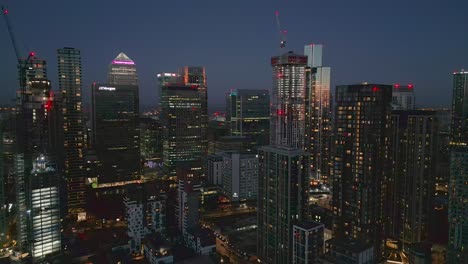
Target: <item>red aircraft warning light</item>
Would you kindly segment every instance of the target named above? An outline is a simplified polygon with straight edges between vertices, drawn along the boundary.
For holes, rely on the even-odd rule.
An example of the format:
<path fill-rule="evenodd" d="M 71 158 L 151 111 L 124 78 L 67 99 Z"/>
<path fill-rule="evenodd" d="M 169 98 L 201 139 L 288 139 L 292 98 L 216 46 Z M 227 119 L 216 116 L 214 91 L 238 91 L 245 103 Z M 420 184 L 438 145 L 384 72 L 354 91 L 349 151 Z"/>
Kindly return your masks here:
<path fill-rule="evenodd" d="M 413 89 L 414 86 L 412 84 L 408 84 L 408 87 L 409 89 Z"/>
<path fill-rule="evenodd" d="M 380 91 L 379 90 L 379 88 L 375 86 L 372 88 L 373 93 L 374 92 Z"/>

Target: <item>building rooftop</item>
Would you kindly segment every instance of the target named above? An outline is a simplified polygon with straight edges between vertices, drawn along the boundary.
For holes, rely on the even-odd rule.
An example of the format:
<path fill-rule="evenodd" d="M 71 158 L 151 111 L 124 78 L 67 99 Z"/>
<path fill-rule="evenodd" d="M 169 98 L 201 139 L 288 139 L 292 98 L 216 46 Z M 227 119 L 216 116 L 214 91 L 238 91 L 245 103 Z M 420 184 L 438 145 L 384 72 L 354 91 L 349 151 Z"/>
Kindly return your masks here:
<path fill-rule="evenodd" d="M 354 253 L 359 253 L 369 249 L 370 248 L 372 248 L 372 244 L 366 243 L 360 240 L 352 238 L 333 238 L 325 242 L 336 250 L 342 249 L 353 252 Z"/>
<path fill-rule="evenodd" d="M 314 229 L 320 227 L 320 226 L 324 227 L 324 224 L 314 221 L 302 221 L 302 222 L 296 225 L 293 225 L 307 231 L 308 230 Z"/>

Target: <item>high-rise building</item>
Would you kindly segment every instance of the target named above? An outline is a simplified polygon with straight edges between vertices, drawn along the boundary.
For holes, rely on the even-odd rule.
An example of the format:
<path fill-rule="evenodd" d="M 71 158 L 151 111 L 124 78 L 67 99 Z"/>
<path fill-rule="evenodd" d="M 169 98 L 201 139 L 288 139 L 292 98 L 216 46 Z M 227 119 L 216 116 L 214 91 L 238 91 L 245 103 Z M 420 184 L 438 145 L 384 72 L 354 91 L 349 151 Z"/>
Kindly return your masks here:
<path fill-rule="evenodd" d="M 122 52 L 110 63 L 107 79 L 107 83 L 110 85 L 125 85 L 138 87 L 138 78 L 136 70 L 136 66 L 134 62 L 125 54 Z"/>
<path fill-rule="evenodd" d="M 468 251 L 465 246 L 468 242 L 467 238 L 468 222 L 466 218 L 468 208 L 465 204 L 468 196 L 468 188 L 466 184 L 467 179 L 468 149 L 468 112 L 466 111 L 468 104 L 468 72 L 463 70 L 454 73 L 453 88 L 452 113 L 451 132 L 451 140 L 450 138 L 451 151 L 449 189 L 449 248 L 448 256 L 449 262 L 456 262 L 468 257 Z"/>
<path fill-rule="evenodd" d="M 311 44 L 304 47 L 304 52 L 308 59 L 306 74 L 307 81 L 306 124 L 306 143 L 305 150 L 310 153 L 310 172 L 312 179 L 320 180 L 328 184 L 330 175 L 332 133 L 331 116 L 332 118 L 330 91 L 330 80 L 331 68 L 322 66 L 322 44 Z"/>
<path fill-rule="evenodd" d="M 371 243 L 375 251 L 376 259 L 383 258 L 384 240 L 385 236 L 384 227 L 384 212 L 386 197 L 386 181 L 391 175 L 391 162 L 389 150 L 390 140 L 392 85 L 364 84 L 337 86 L 336 91 L 335 130 L 335 145 L 333 181 L 332 190 L 333 196 L 332 200 L 334 216 L 334 223 L 333 230 L 336 237 L 349 237 L 356 238 L 366 243 Z"/>
<path fill-rule="evenodd" d="M 139 179 L 140 175 L 140 139 L 139 116 L 139 109 L 138 86 L 132 85 L 109 85 L 93 84 L 92 90 L 93 143 L 98 158 L 101 164 L 102 172 L 98 181 L 98 185 L 103 187 L 117 183 L 131 182 Z"/>
<path fill-rule="evenodd" d="M 468 77 L 468 71 L 461 70 L 461 71 L 453 73 L 453 86 L 452 109 L 451 134 L 451 145 L 460 146 L 458 145 L 466 146 L 468 143 Z"/>
<path fill-rule="evenodd" d="M 199 85 L 191 85 L 166 83 L 161 85 L 161 121 L 163 128 L 163 167 L 167 174 L 174 180 L 188 178 L 196 179 L 204 177 L 205 174 L 204 169 L 206 157 L 206 128 L 204 124 L 204 114 L 203 103 L 204 91 L 199 89 Z"/>
<path fill-rule="evenodd" d="M 223 156 L 214 154 L 213 155 L 209 155 L 208 158 L 207 173 L 208 183 L 215 185 L 222 185 L 223 175 Z"/>
<path fill-rule="evenodd" d="M 392 109 L 395 110 L 414 110 L 415 108 L 415 104 L 414 85 L 410 84 L 406 85 L 395 84 L 394 86 L 393 84 L 392 99 Z"/>
<path fill-rule="evenodd" d="M 222 172 L 223 178 L 222 182 L 223 190 L 227 197 L 232 201 L 257 200 L 258 172 L 258 157 L 254 154 L 243 154 L 236 152 L 225 152 L 223 155 L 223 165 Z"/>
<path fill-rule="evenodd" d="M 73 48 L 66 47 L 57 50 L 58 62 L 58 70 L 59 88 L 62 94 L 62 103 L 63 141 L 64 154 L 60 162 L 63 166 L 66 182 L 66 197 L 67 211 L 70 216 L 76 216 L 80 213 L 84 213 L 85 209 L 86 191 L 83 153 L 84 143 L 84 127 L 82 113 L 82 81 L 81 54 L 80 50 Z"/>
<path fill-rule="evenodd" d="M 323 255 L 324 251 L 324 225 L 320 223 L 312 221 L 305 221 L 301 223 L 293 226 L 293 255 L 292 264 L 300 264 L 317 263 L 319 257 Z"/>
<path fill-rule="evenodd" d="M 182 180 L 178 180 L 178 204 L 176 210 L 176 212 L 179 232 L 180 230 L 185 239 L 186 235 L 191 231 L 197 227 L 199 223 L 199 213 L 201 184 L 192 181 Z"/>
<path fill-rule="evenodd" d="M 0 204 L 4 206 L 0 206 L 0 243 L 4 243 L 6 238 L 7 232 L 6 234 L 8 224 L 7 219 L 7 206 L 8 206 L 6 202 L 8 196 L 6 191 L 8 186 L 7 181 L 7 177 L 5 177 L 4 163 L 4 159 L 3 155 L 4 155 L 3 147 L 4 143 L 3 136 L 3 127 L 0 123 Z"/>
<path fill-rule="evenodd" d="M 389 227 L 387 231 L 390 237 L 397 239 L 403 243 L 403 249 L 406 253 L 411 244 L 429 240 L 430 224 L 434 199 L 435 175 L 439 133 L 437 117 L 435 111 L 423 110 L 410 110 L 400 111 L 392 111 L 392 137 L 391 151 L 393 162 L 393 174 L 388 181 L 388 198 L 389 202 L 386 211 L 389 216 Z"/>
<path fill-rule="evenodd" d="M 226 121 L 230 129 L 230 134 L 233 136 L 243 136 L 248 137 L 251 144 L 250 149 L 255 149 L 259 146 L 268 145 L 269 135 L 270 105 L 270 98 L 268 90 L 254 90 L 236 89 L 227 94 L 226 105 Z"/>
<path fill-rule="evenodd" d="M 274 85 L 271 94 L 270 146 L 260 147 L 259 152 L 258 207 L 257 252 L 261 261 L 268 263 L 291 263 L 293 246 L 293 225 L 305 219 L 305 215 L 307 199 L 308 173 L 308 154 L 303 150 L 305 145 L 304 135 L 306 116 L 305 112 L 306 92 L 306 73 L 307 57 L 290 52 L 270 59 L 273 69 L 273 81 Z"/>
<path fill-rule="evenodd" d="M 160 163 L 162 160 L 162 132 L 163 132 L 161 123 L 158 119 L 150 117 L 146 117 L 144 118 L 140 118 L 140 143 L 141 155 L 145 160 L 145 162 L 151 162 Z"/>
<path fill-rule="evenodd" d="M 462 261 L 468 260 L 468 251 L 467 247 L 468 243 L 468 218 L 467 220 L 468 210 L 467 202 L 468 198 L 468 187 L 466 183 L 468 182 L 468 146 L 459 146 L 451 150 L 451 163 L 449 187 L 449 206 L 448 210 L 449 224 L 448 262 L 449 263 L 463 263 Z"/>
<path fill-rule="evenodd" d="M 468 224 L 467 216 L 468 214 L 468 206 L 466 206 L 468 199 L 468 164 L 468 71 L 462 70 L 453 74 L 453 93 L 452 108 L 451 137 L 450 141 L 451 149 L 450 169 L 449 190 L 448 189 L 449 197 L 449 228 L 448 263 L 458 263 L 468 259 Z"/>
<path fill-rule="evenodd" d="M 36 160 L 28 183 L 30 196 L 27 213 L 29 218 L 30 233 L 28 236 L 29 241 L 31 241 L 31 249 L 32 257 L 36 260 L 42 259 L 51 254 L 58 254 L 61 250 L 61 224 L 60 201 L 60 174 L 56 169 L 54 164 L 50 163 L 47 157 L 41 155 Z"/>
<path fill-rule="evenodd" d="M 128 225 L 128 234 L 131 240 L 130 245 L 131 254 L 133 254 L 141 252 L 142 240 L 146 235 L 154 233 L 163 233 L 165 229 L 165 201 L 163 196 L 159 195 L 156 191 L 151 189 L 144 185 L 138 185 L 134 186 L 130 186 L 126 195 L 123 200 L 126 210 L 126 218 Z"/>

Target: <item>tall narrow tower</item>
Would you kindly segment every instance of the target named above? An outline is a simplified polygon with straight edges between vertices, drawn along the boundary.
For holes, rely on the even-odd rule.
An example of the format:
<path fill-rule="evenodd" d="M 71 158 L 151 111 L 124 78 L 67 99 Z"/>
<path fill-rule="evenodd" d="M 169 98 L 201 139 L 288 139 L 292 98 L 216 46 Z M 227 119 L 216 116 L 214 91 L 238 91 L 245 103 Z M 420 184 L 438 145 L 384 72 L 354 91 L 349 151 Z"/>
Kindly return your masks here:
<path fill-rule="evenodd" d="M 80 50 L 73 48 L 66 47 L 57 50 L 58 62 L 58 66 L 59 88 L 63 97 L 62 107 L 63 125 L 63 136 L 64 156 L 61 162 L 64 166 L 65 177 L 66 179 L 67 206 L 68 216 L 74 216 L 85 211 L 85 192 L 86 188 L 84 174 L 85 176 L 83 155 L 84 141 L 84 133 L 82 111 L 82 82 L 81 55 Z"/>
<path fill-rule="evenodd" d="M 450 142 L 451 148 L 449 191 L 449 228 L 448 263 L 459 263 L 468 258 L 468 249 L 466 245 L 468 245 L 468 208 L 467 204 L 468 196 L 468 100 L 468 71 L 462 70 L 453 74 L 453 92 L 452 109 L 451 138 Z"/>
<path fill-rule="evenodd" d="M 310 174 L 312 179 L 320 180 L 325 183 L 329 183 L 330 170 L 331 166 L 331 150 L 332 136 L 331 113 L 330 86 L 330 78 L 331 68 L 322 66 L 322 44 L 311 44 L 304 47 L 304 54 L 308 57 L 307 82 L 307 98 L 306 111 L 307 115 L 306 132 L 306 145 L 305 149 L 310 153 Z"/>
<path fill-rule="evenodd" d="M 293 225 L 304 220 L 307 200 L 308 164 L 309 155 L 303 151 L 305 144 L 304 136 L 306 117 L 305 111 L 306 93 L 306 73 L 307 57 L 290 52 L 277 57 L 272 57 L 271 62 L 273 69 L 273 80 L 274 84 L 271 95 L 270 146 L 260 147 L 259 152 L 258 209 L 257 249 L 260 260 L 267 263 L 291 263 L 293 246 Z"/>

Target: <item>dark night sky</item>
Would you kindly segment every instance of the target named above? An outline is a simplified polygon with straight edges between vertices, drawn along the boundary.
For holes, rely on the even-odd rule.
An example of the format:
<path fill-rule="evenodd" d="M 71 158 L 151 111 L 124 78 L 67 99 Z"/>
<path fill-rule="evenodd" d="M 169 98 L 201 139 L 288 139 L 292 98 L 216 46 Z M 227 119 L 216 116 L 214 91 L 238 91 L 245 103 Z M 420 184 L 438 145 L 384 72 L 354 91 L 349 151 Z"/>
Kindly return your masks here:
<path fill-rule="evenodd" d="M 105 81 L 108 64 L 121 50 L 136 62 L 140 81 L 140 96 L 142 104 L 155 105 L 157 88 L 156 73 L 163 71 L 174 71 L 182 65 L 201 65 L 206 66 L 210 106 L 224 105 L 224 94 L 232 88 L 258 89 L 270 89 L 271 79 L 270 56 L 278 54 L 278 37 L 274 14 L 275 10 L 280 10 L 282 26 L 288 30 L 288 49 L 303 53 L 303 44 L 324 43 L 324 63 L 332 68 L 332 85 L 356 83 L 364 81 L 384 83 L 415 84 L 418 105 L 449 106 L 451 99 L 451 76 L 453 71 L 468 66 L 468 0 L 399 0 L 387 1 L 365 0 L 233 0 L 151 0 L 120 1 L 100 0 L 60 0 L 29 1 L 23 0 L 0 0 L 8 5 L 18 41 L 48 61 L 48 74 L 53 83 L 57 83 L 56 48 L 67 46 L 82 49 L 84 89 L 85 97 L 90 98 L 90 85 L 92 81 Z M 17 86 L 16 65 L 14 53 L 3 17 L 0 21 L 0 103 L 7 103 L 13 96 Z"/>

